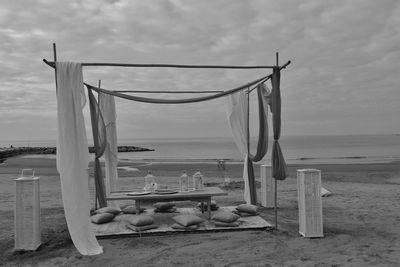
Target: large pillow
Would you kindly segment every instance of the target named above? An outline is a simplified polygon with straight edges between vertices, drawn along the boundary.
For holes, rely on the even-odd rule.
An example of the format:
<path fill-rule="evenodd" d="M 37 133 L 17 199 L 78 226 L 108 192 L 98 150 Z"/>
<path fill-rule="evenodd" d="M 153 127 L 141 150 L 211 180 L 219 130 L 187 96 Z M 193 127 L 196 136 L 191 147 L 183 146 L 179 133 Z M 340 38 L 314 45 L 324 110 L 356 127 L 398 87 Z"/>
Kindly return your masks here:
<path fill-rule="evenodd" d="M 158 202 L 152 205 L 154 206 L 154 207 L 159 210 L 169 210 L 175 206 L 176 205 L 172 202 Z"/>
<path fill-rule="evenodd" d="M 240 216 L 229 211 L 222 211 L 217 213 L 212 216 L 212 220 L 222 222 L 229 223 L 234 222 L 240 218 Z"/>
<path fill-rule="evenodd" d="M 187 227 L 192 225 L 196 225 L 200 223 L 204 222 L 204 219 L 192 214 L 183 214 L 185 215 L 181 215 L 173 217 L 174 221 L 183 226 Z"/>
<path fill-rule="evenodd" d="M 254 215 L 258 214 L 257 209 L 258 207 L 254 205 L 248 204 L 242 204 L 238 206 L 237 205 L 236 210 L 239 210 L 237 211 L 242 212 L 250 214 L 254 214 Z"/>
<path fill-rule="evenodd" d="M 215 221 L 214 223 L 216 227 L 238 227 L 239 225 L 239 223 L 237 222 L 225 223 L 227 222 L 221 222 Z"/>
<path fill-rule="evenodd" d="M 122 209 L 122 212 L 126 214 L 137 214 L 137 210 L 135 205 L 129 205 Z M 140 212 L 142 212 L 146 209 L 144 208 L 140 208 Z"/>
<path fill-rule="evenodd" d="M 100 224 L 109 222 L 113 220 L 115 216 L 114 214 L 108 213 L 98 213 L 100 214 L 96 214 L 90 217 L 91 221 L 96 224 Z"/>
<path fill-rule="evenodd" d="M 154 224 L 152 225 L 140 226 L 136 226 L 128 224 L 129 225 L 126 225 L 127 228 L 136 232 L 141 232 L 152 229 L 158 228 L 158 226 Z"/>
<path fill-rule="evenodd" d="M 95 210 L 95 214 L 106 213 L 110 213 L 112 214 L 117 215 L 122 211 L 118 209 L 113 207 L 105 207 Z"/>
<path fill-rule="evenodd" d="M 129 223 L 135 226 L 143 226 L 150 225 L 154 223 L 154 218 L 150 216 L 146 215 L 141 215 L 139 216 L 138 216 L 129 220 Z"/>

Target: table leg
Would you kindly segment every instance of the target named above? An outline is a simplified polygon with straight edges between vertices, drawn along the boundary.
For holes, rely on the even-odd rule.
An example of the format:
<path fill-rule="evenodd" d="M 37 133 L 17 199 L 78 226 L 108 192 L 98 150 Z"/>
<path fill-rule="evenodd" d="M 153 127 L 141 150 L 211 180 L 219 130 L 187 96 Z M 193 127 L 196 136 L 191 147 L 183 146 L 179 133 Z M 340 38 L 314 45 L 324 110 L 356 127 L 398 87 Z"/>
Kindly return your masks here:
<path fill-rule="evenodd" d="M 211 219 L 211 197 L 208 197 L 207 200 L 207 204 L 208 218 L 210 222 Z"/>
<path fill-rule="evenodd" d="M 136 214 L 140 214 L 140 200 L 135 200 Z"/>

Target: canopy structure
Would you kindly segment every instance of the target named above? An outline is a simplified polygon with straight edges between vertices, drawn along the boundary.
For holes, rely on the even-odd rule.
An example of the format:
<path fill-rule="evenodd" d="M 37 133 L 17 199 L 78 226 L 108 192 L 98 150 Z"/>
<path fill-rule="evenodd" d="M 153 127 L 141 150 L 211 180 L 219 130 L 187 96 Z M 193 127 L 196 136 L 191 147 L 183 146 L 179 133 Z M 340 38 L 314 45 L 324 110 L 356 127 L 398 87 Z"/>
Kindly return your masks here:
<path fill-rule="evenodd" d="M 291 62 L 279 66 L 278 58 L 275 66 L 237 66 L 201 65 L 143 64 L 104 63 L 84 63 L 58 62 L 54 43 L 54 61 L 42 60 L 47 64 L 55 69 L 58 111 L 57 168 L 60 174 L 64 206 L 68 227 L 74 244 L 82 254 L 88 255 L 101 253 L 102 249 L 98 244 L 92 232 L 87 227 L 90 206 L 88 204 L 76 205 L 81 201 L 88 201 L 88 158 L 87 143 L 83 118 L 82 109 L 85 104 L 84 84 L 87 87 L 95 152 L 94 174 L 96 191 L 96 200 L 101 208 L 107 205 L 106 196 L 113 185 L 113 180 L 116 176 L 116 163 L 117 157 L 115 123 L 115 106 L 114 97 L 135 101 L 156 104 L 179 104 L 209 101 L 218 98 L 225 97 L 228 108 L 228 119 L 236 145 L 244 157 L 244 164 L 243 177 L 245 185 L 244 197 L 247 203 L 257 204 L 256 191 L 253 163 L 262 160 L 268 149 L 268 127 L 267 122 L 268 106 L 272 113 L 273 130 L 272 165 L 272 173 L 275 180 L 282 180 L 286 178 L 286 166 L 279 143 L 281 128 L 281 111 L 280 78 L 281 70 L 287 67 Z M 234 88 L 218 91 L 214 90 L 202 91 L 183 91 L 185 93 L 208 93 L 204 96 L 180 99 L 167 99 L 140 97 L 130 93 L 182 93 L 182 91 L 157 91 L 111 90 L 89 84 L 83 81 L 82 68 L 92 66 L 98 67 L 105 66 L 143 68 L 198 68 L 239 69 L 272 69 L 272 73 Z M 259 132 L 257 150 L 255 156 L 250 153 L 249 110 L 249 97 L 251 92 L 257 88 L 259 123 Z M 106 160 L 106 187 L 99 159 L 104 153 Z M 270 80 L 272 88 L 270 92 L 265 83 Z M 97 101 L 93 91 L 98 93 Z M 86 222 L 82 216 L 87 218 Z M 77 219 L 78 214 L 81 218 Z"/>

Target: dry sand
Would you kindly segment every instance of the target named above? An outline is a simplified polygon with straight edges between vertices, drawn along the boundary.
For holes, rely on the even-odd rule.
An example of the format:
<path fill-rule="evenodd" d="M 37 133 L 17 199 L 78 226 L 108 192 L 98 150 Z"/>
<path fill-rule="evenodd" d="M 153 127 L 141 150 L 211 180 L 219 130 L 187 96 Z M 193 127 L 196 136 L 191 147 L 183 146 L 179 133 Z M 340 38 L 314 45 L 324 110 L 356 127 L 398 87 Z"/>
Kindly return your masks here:
<path fill-rule="evenodd" d="M 98 256 L 81 256 L 72 244 L 67 230 L 61 202 L 60 184 L 54 159 L 29 158 L 15 157 L 8 160 L 0 166 L 0 210 L 2 214 L 0 218 L 0 265 L 11 266 L 210 266 L 400 266 L 400 163 L 373 164 L 289 166 L 290 177 L 284 181 L 279 181 L 279 231 L 266 231 L 222 232 L 199 234 L 180 234 L 164 236 L 106 239 L 99 240 L 105 252 Z M 41 199 L 42 245 L 37 252 L 14 252 L 13 229 L 14 179 L 18 177 L 22 168 L 34 168 L 41 179 Z M 332 196 L 323 199 L 324 237 L 311 239 L 301 237 L 298 233 L 298 215 L 295 171 L 299 168 L 311 168 L 321 169 L 323 186 L 333 192 Z M 242 165 L 228 165 L 226 171 L 217 170 L 216 163 L 202 164 L 189 163 L 148 165 L 141 163 L 120 162 L 120 166 L 138 168 L 140 172 L 129 172 L 119 169 L 119 182 L 122 187 L 141 186 L 141 179 L 131 177 L 142 177 L 149 168 L 159 176 L 177 176 L 183 168 L 189 172 L 198 168 L 202 170 L 210 184 L 222 183 L 226 177 L 236 181 L 240 181 Z M 220 205 L 235 205 L 242 202 L 242 189 L 233 187 L 229 191 L 229 196 L 216 198 Z M 263 208 L 261 214 L 268 222 L 274 222 L 273 210 Z"/>

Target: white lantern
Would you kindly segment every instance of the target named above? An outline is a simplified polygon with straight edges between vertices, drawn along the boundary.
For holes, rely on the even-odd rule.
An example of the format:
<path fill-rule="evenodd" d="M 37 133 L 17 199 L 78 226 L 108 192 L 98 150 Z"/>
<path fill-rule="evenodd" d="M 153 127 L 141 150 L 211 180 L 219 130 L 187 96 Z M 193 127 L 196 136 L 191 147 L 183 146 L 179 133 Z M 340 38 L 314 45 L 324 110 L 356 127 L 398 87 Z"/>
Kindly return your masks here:
<path fill-rule="evenodd" d="M 14 218 L 15 234 L 15 250 L 35 250 L 41 245 L 40 236 L 40 190 L 39 177 L 35 177 L 33 169 L 23 169 L 20 178 L 15 179 L 16 188 Z M 23 173 L 28 171 L 32 171 L 32 176 L 25 177 Z"/>
<path fill-rule="evenodd" d="M 182 171 L 182 174 L 179 179 L 180 189 L 181 192 L 188 192 L 189 190 L 189 177 L 186 172 L 187 171 Z"/>

